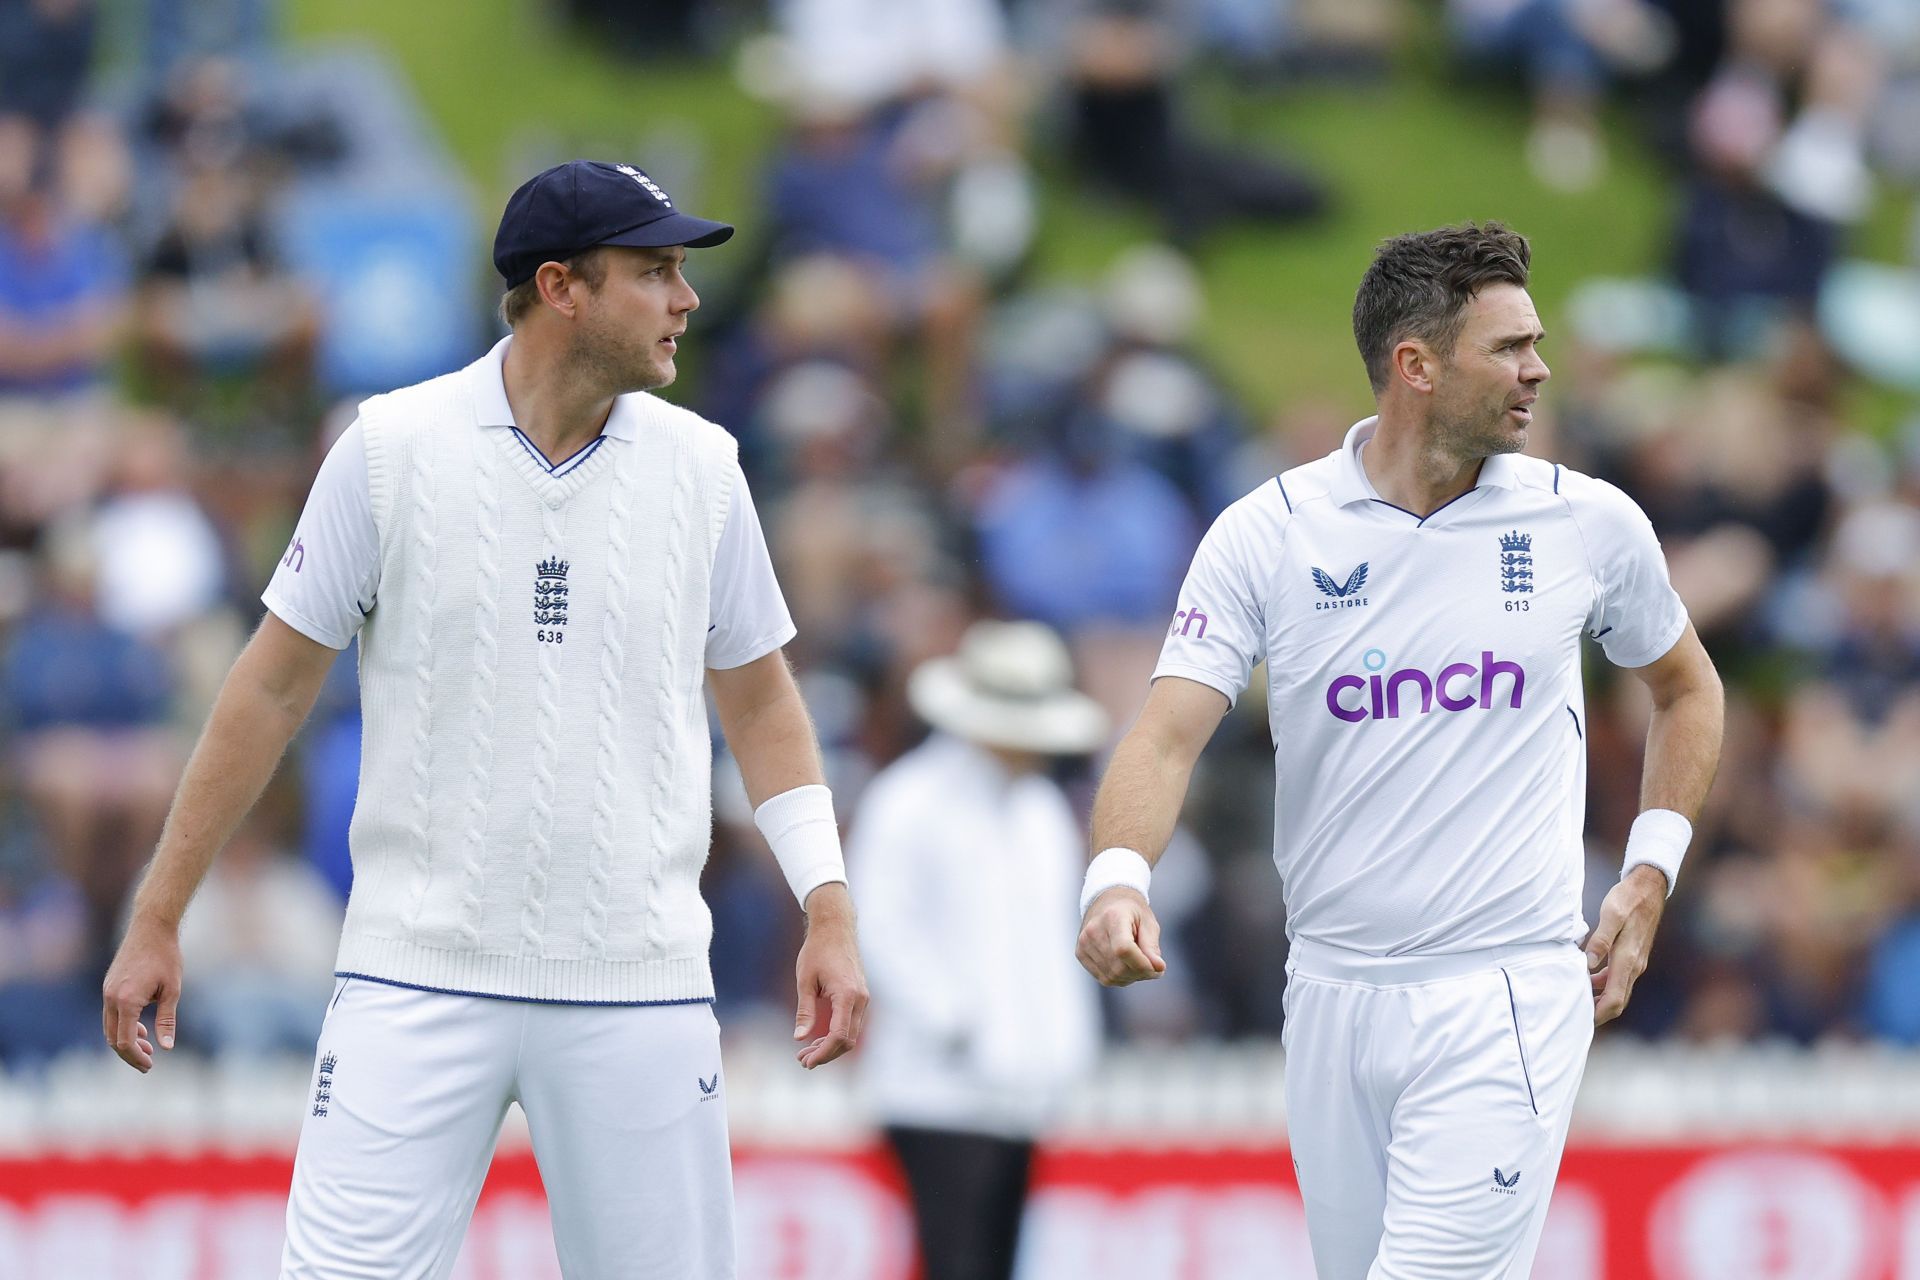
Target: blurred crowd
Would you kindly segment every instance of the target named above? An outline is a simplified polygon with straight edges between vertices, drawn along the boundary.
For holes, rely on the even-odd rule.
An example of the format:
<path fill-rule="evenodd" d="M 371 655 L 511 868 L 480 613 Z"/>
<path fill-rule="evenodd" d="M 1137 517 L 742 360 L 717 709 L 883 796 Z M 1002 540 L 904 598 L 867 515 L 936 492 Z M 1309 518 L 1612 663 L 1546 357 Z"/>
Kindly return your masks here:
<path fill-rule="evenodd" d="M 1253 96 L 1293 82 L 1400 75 L 1410 31 L 1445 33 L 1461 92 L 1499 92 L 1528 125 L 1523 163 L 1542 184 L 1577 191 L 1606 181 L 1602 112 L 1618 108 L 1670 170 L 1674 216 L 1666 259 L 1648 265 L 1680 309 L 1651 319 L 1644 301 L 1560 337 L 1533 450 L 1618 482 L 1646 506 L 1729 690 L 1728 755 L 1628 1031 L 1701 1040 L 1851 1036 L 1920 1043 L 1920 414 L 1889 437 L 1852 420 L 1865 380 L 1824 302 L 1878 186 L 1913 187 L 1919 168 L 1920 9 L 1895 0 L 789 0 L 743 17 L 736 3 L 557 8 L 623 47 L 724 60 L 782 119 L 758 172 L 758 207 L 730 211 L 756 253 L 704 290 L 678 398 L 735 431 L 796 623 L 796 661 L 845 815 L 870 777 L 925 734 L 904 698 L 906 675 L 983 616 L 1041 620 L 1067 637 L 1083 684 L 1123 729 L 1139 706 L 1189 557 L 1212 517 L 1243 492 L 1338 445 L 1361 366 L 1326 371 L 1327 398 L 1256 412 L 1206 353 L 1201 261 L 1220 226 L 1288 227 L 1338 214 L 1343 194 L 1276 140 L 1260 147 L 1209 132 L 1188 99 L 1202 73 Z M 139 65 L 98 77 L 101 14 L 93 0 L 0 0 L 0 1006 L 0 1064 L 18 1068 L 98 1043 L 98 980 L 196 728 L 249 627 L 318 461 L 369 386 L 341 382 L 317 356 L 342 317 L 283 251 L 281 205 L 301 176 L 355 163 L 338 121 L 285 109 L 264 81 L 280 50 L 266 0 L 146 4 Z M 358 714 L 349 652 L 268 796 L 220 859 L 184 926 L 183 1043 L 221 1053 L 310 1052 L 349 876 L 345 844 L 358 765 Z M 1155 879 L 1170 975 L 1108 999 L 1109 1032 L 1123 1037 L 1264 1036 L 1279 1032 L 1285 913 L 1270 861 L 1270 746 L 1262 698 L 1246 697 L 1203 757 L 1184 824 Z M 723 1023 L 787 1016 L 797 914 L 723 756 L 708 889 Z M 1037 250 L 1043 165 L 1148 213 L 1162 231 L 1083 288 L 1051 284 Z M 1598 904 L 1634 815 L 1645 704 L 1594 656 L 1589 891 Z M 1059 774 L 1085 807 L 1099 755 Z M 491 337 L 479 313 L 461 342 L 476 355 Z M 690 204 L 699 182 L 654 164 Z"/>

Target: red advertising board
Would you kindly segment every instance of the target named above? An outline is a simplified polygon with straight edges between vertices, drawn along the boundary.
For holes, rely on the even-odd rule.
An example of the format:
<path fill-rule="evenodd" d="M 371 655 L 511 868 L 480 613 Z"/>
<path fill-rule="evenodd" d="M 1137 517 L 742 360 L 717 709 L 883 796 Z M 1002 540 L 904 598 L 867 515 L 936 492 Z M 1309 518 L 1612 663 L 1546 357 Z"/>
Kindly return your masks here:
<path fill-rule="evenodd" d="M 1577 1145 L 1569 1151 L 1534 1272 L 1542 1280 L 1920 1280 L 1920 1148 L 1741 1144 L 1723 1147 L 1623 1148 Z M 1220 1151 L 1124 1148 L 1047 1150 L 1039 1163 L 1020 1270 L 1021 1280 L 1284 1280 L 1312 1275 L 1302 1211 L 1286 1150 Z M 276 1274 L 290 1158 L 209 1155 L 0 1159 L 0 1275 L 12 1280 L 251 1280 Z M 761 1280 L 908 1280 L 913 1271 L 910 1230 L 897 1176 L 880 1152 L 741 1149 L 735 1158 L 742 1276 Z M 456 1271 L 457 1280 L 558 1280 L 537 1169 L 527 1153 L 497 1157 Z"/>

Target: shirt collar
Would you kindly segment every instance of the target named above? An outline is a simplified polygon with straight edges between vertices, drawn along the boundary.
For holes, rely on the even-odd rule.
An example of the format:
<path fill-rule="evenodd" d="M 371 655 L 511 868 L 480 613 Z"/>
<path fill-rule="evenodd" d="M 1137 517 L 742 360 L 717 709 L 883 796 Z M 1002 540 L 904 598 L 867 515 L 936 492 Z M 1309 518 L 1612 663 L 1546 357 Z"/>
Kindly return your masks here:
<path fill-rule="evenodd" d="M 1329 493 L 1337 505 L 1343 506 L 1376 498 L 1377 494 L 1365 473 L 1360 456 L 1361 446 L 1374 437 L 1378 426 L 1378 416 L 1370 416 L 1351 427 L 1341 447 Z M 1496 454 L 1484 458 L 1475 488 L 1488 486 L 1509 489 L 1518 487 L 1518 475 L 1514 455 Z"/>
<path fill-rule="evenodd" d="M 508 335 L 495 344 L 487 354 L 468 367 L 476 426 L 518 429 L 504 386 L 503 366 L 507 350 L 513 339 Z M 637 434 L 636 409 L 633 403 L 639 393 L 616 397 L 612 411 L 602 431 L 603 436 L 628 441 L 635 439 Z"/>

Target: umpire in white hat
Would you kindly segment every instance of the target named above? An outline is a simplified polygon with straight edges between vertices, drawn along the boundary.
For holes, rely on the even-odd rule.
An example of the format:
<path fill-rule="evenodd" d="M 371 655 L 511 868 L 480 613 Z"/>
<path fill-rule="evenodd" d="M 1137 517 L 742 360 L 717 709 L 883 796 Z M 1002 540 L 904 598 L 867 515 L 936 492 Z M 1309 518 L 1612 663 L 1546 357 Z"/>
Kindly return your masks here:
<path fill-rule="evenodd" d="M 927 740 L 876 776 L 855 811 L 848 853 L 862 924 L 862 948 L 875 1001 L 863 1055 L 866 1091 L 911 1187 L 926 1280 L 1004 1280 L 1012 1274 L 1034 1143 L 1067 1087 L 1091 1066 L 1099 1042 L 1097 990 L 1070 955 L 1085 842 L 1078 821 L 1048 769 L 1056 757 L 1090 754 L 1107 741 L 1109 719 L 1092 699 L 1075 690 L 1067 648 L 1049 628 L 1034 622 L 979 622 L 967 631 L 957 653 L 916 668 L 907 687 L 912 707 L 934 730 Z"/>

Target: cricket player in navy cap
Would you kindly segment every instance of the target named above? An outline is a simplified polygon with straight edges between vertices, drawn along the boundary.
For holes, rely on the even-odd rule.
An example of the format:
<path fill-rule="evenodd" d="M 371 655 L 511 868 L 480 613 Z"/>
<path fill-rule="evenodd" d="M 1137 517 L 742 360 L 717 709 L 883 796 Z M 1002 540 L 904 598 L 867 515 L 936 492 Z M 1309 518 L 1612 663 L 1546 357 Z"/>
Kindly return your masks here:
<path fill-rule="evenodd" d="M 684 273 L 688 250 L 725 242 L 733 228 L 684 213 L 642 169 L 578 160 L 539 173 L 509 198 L 493 248 L 510 336 L 462 371 L 368 400 L 323 463 L 290 548 L 262 596 L 268 613 L 227 679 L 185 776 L 104 990 L 104 1032 L 118 1054 L 144 1073 L 173 1041 L 182 980 L 177 924 L 210 862 L 260 793 L 339 651 L 359 636 L 365 746 L 351 839 L 354 881 L 295 1164 L 282 1277 L 449 1276 L 508 1104 L 525 1110 L 566 1277 L 722 1280 L 736 1275 L 724 1080 L 708 958 L 712 919 L 697 886 L 709 841 L 711 756 L 703 691 L 710 691 L 764 831 L 808 920 L 798 962 L 797 1060 L 808 1069 L 838 1058 L 858 1041 L 867 998 L 833 812 L 810 722 L 781 650 L 795 633 L 729 433 L 650 394 L 674 380 L 677 346 L 699 301 Z M 140 1015 L 157 1004 L 154 1037 Z"/>

